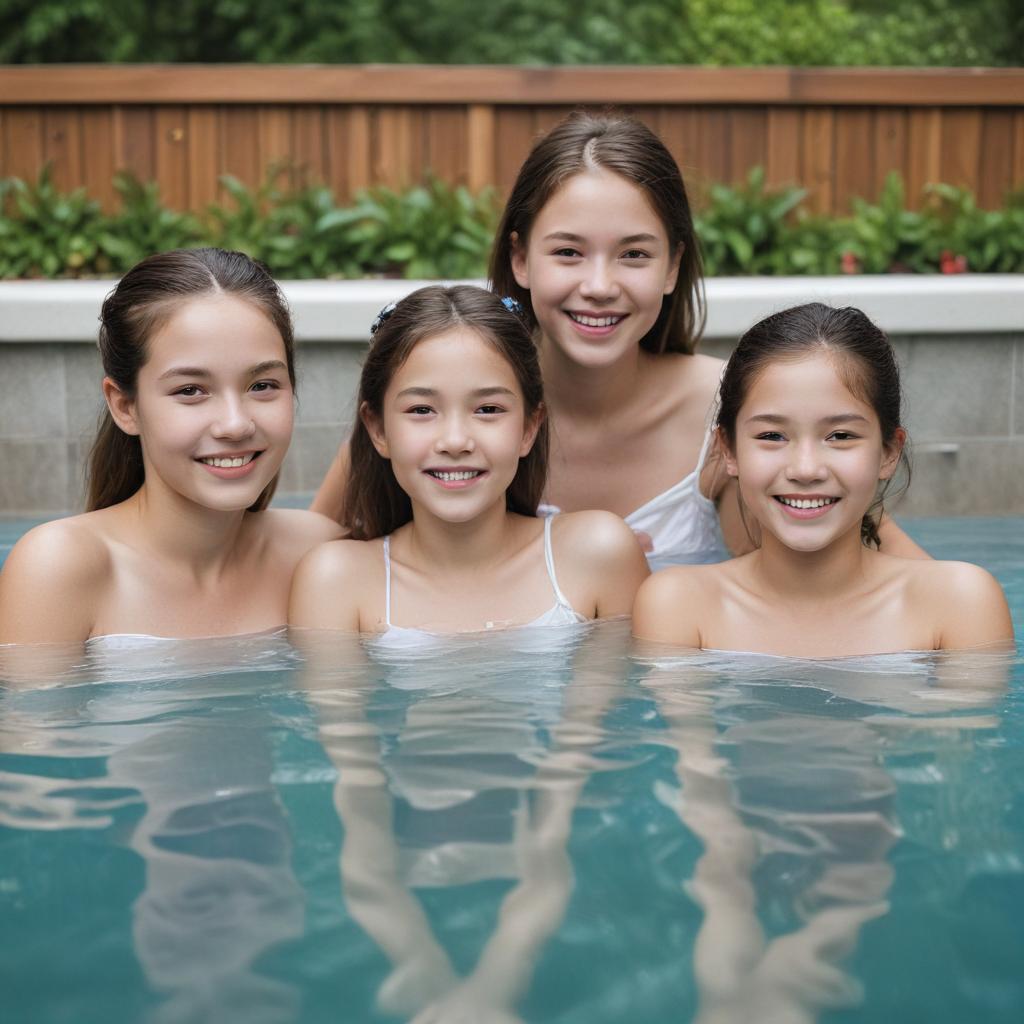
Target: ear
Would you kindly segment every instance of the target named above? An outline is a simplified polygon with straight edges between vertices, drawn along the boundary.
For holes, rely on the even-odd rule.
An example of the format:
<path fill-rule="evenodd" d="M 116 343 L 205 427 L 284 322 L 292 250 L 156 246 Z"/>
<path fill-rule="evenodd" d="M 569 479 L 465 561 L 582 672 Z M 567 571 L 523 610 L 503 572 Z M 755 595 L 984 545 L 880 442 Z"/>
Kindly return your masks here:
<path fill-rule="evenodd" d="M 684 252 L 684 246 L 681 242 L 677 247 L 672 257 L 670 265 L 669 273 L 667 277 L 663 293 L 667 295 L 672 293 L 676 286 L 681 263 L 682 256 Z"/>
<path fill-rule="evenodd" d="M 130 397 L 109 377 L 104 377 L 102 383 L 102 392 L 112 418 L 117 426 L 126 434 L 137 436 L 142 432 L 138 422 L 135 399 Z"/>
<path fill-rule="evenodd" d="M 546 416 L 546 410 L 542 403 L 535 411 L 532 416 L 528 417 L 525 425 L 523 439 L 518 456 L 522 458 L 528 455 L 532 448 L 540 428 Z"/>
<path fill-rule="evenodd" d="M 365 400 L 359 407 L 359 417 L 374 447 L 380 456 L 385 459 L 389 459 L 389 450 L 384 431 L 382 419 L 371 410 Z"/>
<path fill-rule="evenodd" d="M 721 455 L 727 474 L 732 477 L 738 477 L 738 463 L 734 454 L 730 448 L 726 437 L 720 426 L 715 429 L 715 443 Z"/>
<path fill-rule="evenodd" d="M 898 468 L 907 437 L 905 429 L 897 428 L 890 442 L 884 446 L 882 460 L 879 472 L 879 480 L 890 480 Z"/>
<path fill-rule="evenodd" d="M 529 290 L 529 283 L 528 262 L 526 252 L 526 246 L 520 242 L 518 231 L 510 233 L 510 262 L 513 275 L 518 285 L 525 290 Z"/>

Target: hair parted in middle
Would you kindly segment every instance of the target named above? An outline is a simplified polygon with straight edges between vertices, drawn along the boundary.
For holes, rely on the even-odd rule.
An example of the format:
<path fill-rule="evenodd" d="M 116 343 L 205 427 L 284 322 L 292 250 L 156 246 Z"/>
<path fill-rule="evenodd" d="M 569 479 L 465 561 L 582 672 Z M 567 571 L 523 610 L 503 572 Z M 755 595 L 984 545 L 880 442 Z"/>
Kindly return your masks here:
<path fill-rule="evenodd" d="M 751 327 L 740 339 L 726 366 L 720 386 L 720 404 L 716 424 L 730 450 L 735 451 L 737 418 L 743 404 L 760 375 L 773 363 L 797 360 L 816 353 L 826 353 L 834 359 L 836 369 L 849 392 L 871 407 L 878 417 L 883 445 L 892 445 L 901 426 L 902 400 L 899 367 L 887 335 L 859 309 L 853 307 L 835 308 L 815 302 L 790 308 L 768 316 Z M 878 526 L 891 477 L 882 487 L 862 520 L 861 535 L 863 543 L 880 547 Z M 899 455 L 906 477 L 898 493 L 909 485 L 910 465 L 905 444 Z"/>
<path fill-rule="evenodd" d="M 381 419 L 385 394 L 394 376 L 418 343 L 460 326 L 476 332 L 482 340 L 493 346 L 512 368 L 523 396 L 525 416 L 529 418 L 543 409 L 543 390 L 536 347 L 524 320 L 506 306 L 498 295 L 471 285 L 444 286 L 436 285 L 418 289 L 396 304 L 383 319 L 379 320 L 362 369 L 357 407 Z M 367 540 L 389 534 L 412 519 L 412 503 L 398 483 L 389 461 L 377 453 L 361 414 L 357 416 L 350 439 L 350 463 L 342 519 L 353 539 Z M 525 516 L 535 516 L 546 480 L 548 457 L 548 425 L 543 419 L 530 452 L 520 459 L 518 469 L 506 493 L 506 509 Z"/>
<path fill-rule="evenodd" d="M 661 311 L 651 330 L 641 339 L 640 345 L 651 353 L 692 353 L 698 344 L 706 319 L 701 255 L 683 178 L 673 155 L 653 131 L 637 118 L 614 112 L 599 114 L 578 111 L 566 117 L 534 145 L 520 170 L 507 201 L 497 232 L 490 265 L 490 279 L 495 292 L 513 297 L 523 305 L 531 331 L 536 327 L 528 290 L 517 284 L 512 269 L 512 253 L 517 246 L 525 246 L 537 216 L 554 193 L 573 176 L 591 170 L 604 169 L 619 175 L 641 189 L 662 222 L 672 251 L 682 251 L 675 289 L 663 297 Z"/>

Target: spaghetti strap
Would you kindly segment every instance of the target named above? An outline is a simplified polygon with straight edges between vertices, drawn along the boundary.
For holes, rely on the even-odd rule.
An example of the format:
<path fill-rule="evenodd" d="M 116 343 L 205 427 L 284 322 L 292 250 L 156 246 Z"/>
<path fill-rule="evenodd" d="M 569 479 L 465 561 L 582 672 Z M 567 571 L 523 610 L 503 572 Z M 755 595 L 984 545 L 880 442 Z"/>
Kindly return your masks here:
<path fill-rule="evenodd" d="M 390 550 L 390 535 L 383 537 L 383 552 L 385 572 L 385 623 L 389 628 L 391 625 L 391 573 Z"/>
<path fill-rule="evenodd" d="M 558 604 L 571 609 L 572 607 L 559 588 L 555 571 L 551 541 L 551 528 L 555 516 L 547 516 L 544 521 L 544 538 L 545 560 L 550 581 Z"/>

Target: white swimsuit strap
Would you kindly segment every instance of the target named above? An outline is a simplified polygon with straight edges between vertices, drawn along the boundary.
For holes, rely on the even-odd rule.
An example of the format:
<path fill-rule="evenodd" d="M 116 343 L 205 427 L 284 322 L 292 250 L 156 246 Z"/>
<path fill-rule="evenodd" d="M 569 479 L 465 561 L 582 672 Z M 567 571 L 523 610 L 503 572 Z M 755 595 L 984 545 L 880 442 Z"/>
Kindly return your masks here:
<path fill-rule="evenodd" d="M 391 573 L 390 550 L 390 535 L 384 537 L 383 542 L 383 551 L 385 571 L 385 622 L 387 626 L 391 627 Z"/>
<path fill-rule="evenodd" d="M 551 527 L 555 516 L 547 516 L 544 521 L 544 540 L 546 565 L 552 587 L 558 604 L 570 608 L 572 607 L 559 588 L 555 571 L 551 541 Z"/>

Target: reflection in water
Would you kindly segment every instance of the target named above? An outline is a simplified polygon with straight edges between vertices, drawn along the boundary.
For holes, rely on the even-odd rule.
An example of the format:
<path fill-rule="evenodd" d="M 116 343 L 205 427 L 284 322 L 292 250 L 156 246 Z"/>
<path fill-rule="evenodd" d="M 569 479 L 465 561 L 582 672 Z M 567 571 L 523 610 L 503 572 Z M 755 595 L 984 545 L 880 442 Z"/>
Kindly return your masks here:
<path fill-rule="evenodd" d="M 561 1024 L 770 1021 L 879 1024 L 916 1017 L 938 1024 L 1016 1024 L 1024 1001 L 1024 883 L 1024 726 L 1019 659 L 917 655 L 821 662 L 711 653 L 684 656 L 630 649 L 625 625 L 605 623 L 526 650 L 514 633 L 451 642 L 413 659 L 338 634 L 297 636 L 298 654 L 277 634 L 209 644 L 91 645 L 87 661 L 58 689 L 21 657 L 18 689 L 0 690 L 0 963 L 4 964 L 4 1017 L 41 1024 L 83 1020 L 178 1022 L 557 1022 Z"/>
<path fill-rule="evenodd" d="M 73 687 L 8 694 L 3 711 L 2 748 L 14 769 L 5 772 L 3 823 L 12 828 L 105 828 L 126 833 L 126 843 L 144 862 L 144 879 L 130 911 L 134 953 L 156 999 L 145 1017 L 157 1024 L 275 1024 L 296 1020 L 300 994 L 293 984 L 261 973 L 257 961 L 269 948 L 302 935 L 304 901 L 290 869 L 291 844 L 283 811 L 270 784 L 272 768 L 266 715 L 244 697 L 256 678 L 265 687 L 267 676 L 240 676 L 227 670 L 238 662 L 238 642 L 200 645 L 181 655 L 181 643 L 141 639 L 138 644 L 92 645 Z M 251 669 L 285 668 L 293 659 L 279 638 L 276 654 L 264 643 Z M 226 673 L 181 679 L 160 678 L 184 656 L 190 667 Z M 93 762 L 96 774 L 82 781 L 54 773 L 75 771 L 72 758 Z M 131 898 L 124 891 L 108 894 L 110 900 Z M 90 673 L 112 681 L 90 682 Z M 102 976 L 104 963 L 92 966 Z"/>

